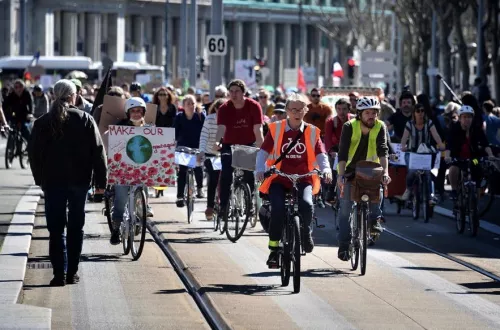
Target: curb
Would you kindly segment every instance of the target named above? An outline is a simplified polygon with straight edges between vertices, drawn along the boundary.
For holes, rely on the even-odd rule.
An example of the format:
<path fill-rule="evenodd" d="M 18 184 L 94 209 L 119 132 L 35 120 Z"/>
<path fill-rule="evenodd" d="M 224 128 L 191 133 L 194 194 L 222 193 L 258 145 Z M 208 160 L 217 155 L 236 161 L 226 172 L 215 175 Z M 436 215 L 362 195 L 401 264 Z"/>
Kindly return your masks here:
<path fill-rule="evenodd" d="M 0 319 L 2 319 L 2 328 L 50 328 L 51 324 L 51 309 L 18 304 L 24 283 L 27 263 L 31 242 L 36 210 L 39 202 L 42 191 L 36 186 L 31 186 L 16 206 L 13 216 L 0 251 L 0 299 Z"/>
<path fill-rule="evenodd" d="M 493 224 L 490 222 L 484 220 L 480 220 L 480 228 L 487 231 L 495 234 L 500 235 L 500 226 Z M 434 212 L 443 216 L 445 216 L 449 218 L 454 218 L 453 212 L 450 210 L 436 205 L 434 208 Z"/>
<path fill-rule="evenodd" d="M 160 233 L 154 221 L 148 220 L 147 226 L 151 234 L 158 245 L 172 265 L 190 294 L 193 298 L 212 329 L 232 329 L 229 321 L 224 316 L 208 293 L 204 292 L 201 285 L 173 248 L 169 245 L 168 241 L 163 234 Z"/>

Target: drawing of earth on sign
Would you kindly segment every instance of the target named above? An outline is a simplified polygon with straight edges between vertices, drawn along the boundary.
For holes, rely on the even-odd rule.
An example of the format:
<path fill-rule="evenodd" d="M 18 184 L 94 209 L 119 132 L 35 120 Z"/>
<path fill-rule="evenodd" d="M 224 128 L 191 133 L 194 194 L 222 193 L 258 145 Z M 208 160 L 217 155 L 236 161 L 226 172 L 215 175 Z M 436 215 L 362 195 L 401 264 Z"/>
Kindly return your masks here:
<path fill-rule="evenodd" d="M 138 135 L 130 139 L 127 144 L 126 149 L 127 156 L 136 163 L 141 164 L 146 163 L 151 158 L 153 151 L 152 144 L 148 139 L 143 136 Z"/>

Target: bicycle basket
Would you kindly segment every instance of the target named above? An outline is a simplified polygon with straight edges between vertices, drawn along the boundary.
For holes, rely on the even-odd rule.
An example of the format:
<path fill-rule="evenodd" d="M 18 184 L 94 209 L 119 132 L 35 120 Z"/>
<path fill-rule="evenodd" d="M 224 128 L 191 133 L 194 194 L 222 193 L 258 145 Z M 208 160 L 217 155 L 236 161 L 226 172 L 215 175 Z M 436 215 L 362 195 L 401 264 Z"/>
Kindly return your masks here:
<path fill-rule="evenodd" d="M 197 162 L 196 155 L 182 152 L 177 152 L 176 150 L 175 154 L 175 158 L 174 160 L 176 164 L 186 166 L 190 168 L 193 168 L 197 166 Z"/>
<path fill-rule="evenodd" d="M 363 195 L 367 195 L 371 203 L 380 203 L 380 187 L 384 173 L 383 169 L 378 163 L 367 161 L 361 161 L 356 164 L 355 178 L 352 183 L 351 188 L 351 200 L 356 202 L 360 202 Z"/>
<path fill-rule="evenodd" d="M 255 171 L 256 165 L 256 160 L 257 154 L 260 149 L 254 147 L 239 145 L 234 145 L 231 147 L 232 151 L 232 167 L 234 168 L 251 171 Z"/>

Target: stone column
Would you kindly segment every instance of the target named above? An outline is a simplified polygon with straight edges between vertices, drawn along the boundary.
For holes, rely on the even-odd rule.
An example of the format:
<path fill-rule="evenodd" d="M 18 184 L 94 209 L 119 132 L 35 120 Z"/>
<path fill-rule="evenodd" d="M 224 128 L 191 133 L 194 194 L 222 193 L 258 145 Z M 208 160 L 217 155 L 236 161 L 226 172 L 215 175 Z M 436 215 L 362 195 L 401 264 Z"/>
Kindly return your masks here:
<path fill-rule="evenodd" d="M 89 57 L 94 61 L 101 61 L 101 33 L 102 27 L 101 14 L 97 13 L 88 13 L 86 19 L 86 26 L 85 47 L 85 55 Z"/>
<path fill-rule="evenodd" d="M 73 56 L 77 55 L 77 47 L 78 25 L 78 17 L 76 13 L 72 12 L 62 12 L 61 36 L 61 55 L 66 56 Z"/>
<path fill-rule="evenodd" d="M 143 17 L 138 15 L 134 15 L 133 17 L 132 15 L 132 40 L 134 52 L 145 52 L 144 45 L 145 26 L 144 22 Z"/>
<path fill-rule="evenodd" d="M 292 25 L 290 24 L 284 24 L 283 27 L 283 60 L 283 64 L 284 68 L 291 68 L 292 66 L 292 57 L 294 49 L 292 47 Z"/>
<path fill-rule="evenodd" d="M 89 41 L 86 37 L 86 24 L 86 14 L 84 13 L 78 13 L 77 16 L 77 22 L 78 20 L 77 27 L 78 25 L 77 30 L 78 30 L 77 35 L 77 55 L 78 55 L 82 56 L 86 54 L 87 45 Z"/>
<path fill-rule="evenodd" d="M 277 47 L 276 42 L 277 44 L 276 31 L 276 23 L 268 23 L 267 30 L 267 44 L 268 52 L 267 57 L 268 63 L 267 67 L 268 67 L 270 71 L 269 75 L 267 79 L 267 83 L 273 85 L 271 86 L 276 86 L 276 74 L 279 68 L 279 65 L 277 65 L 277 58 L 278 52 L 276 51 Z"/>
<path fill-rule="evenodd" d="M 165 22 L 163 17 L 154 17 L 154 27 L 153 32 L 154 36 L 153 49 L 154 54 L 152 64 L 161 66 L 164 65 L 165 55 L 164 51 L 165 27 Z M 170 64 L 169 67 L 170 69 Z"/>
<path fill-rule="evenodd" d="M 62 31 L 61 27 L 62 17 L 62 12 L 60 11 L 54 11 L 54 55 L 61 55 L 62 51 L 61 43 L 62 39 Z"/>
<path fill-rule="evenodd" d="M 244 36 L 243 31 L 243 25 L 241 21 L 233 21 L 233 38 L 234 56 L 234 60 L 240 60 L 244 58 L 243 53 L 243 40 Z"/>
<path fill-rule="evenodd" d="M 147 63 L 153 63 L 154 57 L 154 48 L 153 43 L 154 39 L 154 35 L 153 31 L 155 22 L 155 17 L 148 17 L 147 19 L 143 17 L 144 31 L 144 43 L 143 41 L 144 46 L 144 50 L 146 53 L 146 59 Z M 159 44 L 160 48 L 163 43 L 162 43 Z"/>
<path fill-rule="evenodd" d="M 34 51 L 40 51 L 41 56 L 54 56 L 54 37 L 55 33 L 54 28 L 54 12 L 49 10 L 50 11 L 37 11 L 35 15 L 35 24 L 36 28 L 34 32 L 35 38 L 33 38 L 33 43 Z"/>
<path fill-rule="evenodd" d="M 260 26 L 258 22 L 252 22 L 251 29 L 251 53 L 252 51 L 250 59 L 257 55 L 262 57 L 262 54 L 260 54 Z"/>
<path fill-rule="evenodd" d="M 204 51 L 206 46 L 207 26 L 207 21 L 203 19 L 199 19 L 201 20 L 198 20 L 198 55 L 203 57 L 204 55 Z"/>
<path fill-rule="evenodd" d="M 108 14 L 108 54 L 111 59 L 116 62 L 123 62 L 125 53 L 125 18 L 123 12 L 113 14 Z"/>

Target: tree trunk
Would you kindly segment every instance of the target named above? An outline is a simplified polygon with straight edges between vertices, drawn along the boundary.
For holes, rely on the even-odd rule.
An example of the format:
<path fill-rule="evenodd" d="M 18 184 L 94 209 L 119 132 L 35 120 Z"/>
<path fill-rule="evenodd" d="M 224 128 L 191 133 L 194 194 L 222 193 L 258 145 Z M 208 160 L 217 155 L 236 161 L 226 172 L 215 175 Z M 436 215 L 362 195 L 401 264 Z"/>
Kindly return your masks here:
<path fill-rule="evenodd" d="M 461 90 L 464 91 L 468 91 L 470 86 L 469 85 L 470 76 L 469 59 L 467 45 L 463 33 L 461 21 L 461 17 L 462 13 L 455 5 L 453 12 L 453 21 L 455 32 L 457 36 L 458 40 L 459 56 L 462 75 Z"/>
<path fill-rule="evenodd" d="M 451 82 L 451 48 L 448 42 L 448 38 L 451 32 L 451 25 L 449 20 L 444 19 L 440 18 L 438 23 L 439 27 L 440 63 L 441 70 L 444 79 L 449 85 Z M 452 100 L 451 93 L 445 88 L 444 100 Z"/>
<path fill-rule="evenodd" d="M 427 95 L 430 96 L 430 82 L 428 74 L 427 76 L 427 71 L 429 67 L 429 53 L 431 46 L 430 40 L 428 37 L 422 44 L 421 62 L 421 66 L 422 88 L 422 92 Z"/>

